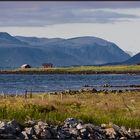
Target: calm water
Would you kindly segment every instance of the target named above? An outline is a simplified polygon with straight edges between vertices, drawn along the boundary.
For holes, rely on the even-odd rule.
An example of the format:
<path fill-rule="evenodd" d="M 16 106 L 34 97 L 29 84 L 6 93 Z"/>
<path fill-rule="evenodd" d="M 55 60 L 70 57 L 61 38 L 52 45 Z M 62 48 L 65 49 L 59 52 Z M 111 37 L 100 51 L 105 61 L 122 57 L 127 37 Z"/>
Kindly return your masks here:
<path fill-rule="evenodd" d="M 0 74 L 0 93 L 4 93 L 11 94 L 16 93 L 20 94 L 25 92 L 25 90 L 31 91 L 29 90 L 38 91 L 44 91 L 42 92 L 49 91 L 59 91 L 69 89 L 80 89 L 84 87 L 84 85 L 87 85 L 92 86 L 98 89 L 100 88 L 97 86 L 101 86 L 105 84 L 109 84 L 115 86 L 121 86 L 136 85 L 140 85 L 140 75 L 136 75 L 118 74 L 100 74 L 94 75 L 96 74 L 86 75 L 61 75 L 57 74 L 53 75 L 6 75 L 2 74 L 1 76 Z"/>

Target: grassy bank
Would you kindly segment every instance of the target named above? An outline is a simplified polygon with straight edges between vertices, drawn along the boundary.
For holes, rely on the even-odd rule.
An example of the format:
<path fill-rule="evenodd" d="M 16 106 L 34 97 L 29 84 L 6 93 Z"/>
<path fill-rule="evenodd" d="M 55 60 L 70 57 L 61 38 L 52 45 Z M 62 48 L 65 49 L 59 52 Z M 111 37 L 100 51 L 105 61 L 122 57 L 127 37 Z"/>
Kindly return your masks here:
<path fill-rule="evenodd" d="M 107 123 L 111 122 L 121 126 L 122 124 L 126 127 L 136 128 L 140 128 L 140 92 L 136 92 L 132 91 L 133 92 L 127 93 L 127 92 L 122 94 L 118 93 L 119 94 L 104 94 L 102 93 L 98 94 L 88 93 L 84 92 L 80 94 L 70 95 L 61 95 L 63 94 L 58 95 L 40 94 L 36 94 L 31 98 L 24 99 L 23 97 L 5 97 L 5 98 L 1 96 L 0 105 L 0 120 L 7 119 L 5 120 L 10 120 L 14 118 L 18 121 L 22 123 L 23 122 L 27 119 L 31 118 L 36 120 L 41 119 L 48 122 L 56 123 L 60 123 L 69 117 L 79 118 L 86 122 L 91 122 L 95 124 Z"/>
<path fill-rule="evenodd" d="M 84 66 L 74 67 L 58 68 L 36 68 L 24 69 L 18 68 L 20 69 L 8 70 L 2 70 L 1 69 L 0 74 L 88 74 L 105 73 L 105 74 L 112 73 L 128 73 L 132 74 L 130 73 L 140 74 L 140 65 L 129 65 L 127 66 Z"/>

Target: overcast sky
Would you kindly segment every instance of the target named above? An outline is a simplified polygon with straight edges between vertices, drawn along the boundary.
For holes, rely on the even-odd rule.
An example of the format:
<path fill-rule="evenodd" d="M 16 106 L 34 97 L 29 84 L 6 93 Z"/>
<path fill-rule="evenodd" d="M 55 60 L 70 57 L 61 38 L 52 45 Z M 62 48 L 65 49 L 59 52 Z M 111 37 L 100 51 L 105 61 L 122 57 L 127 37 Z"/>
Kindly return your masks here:
<path fill-rule="evenodd" d="M 52 2 L 46 1 L 38 2 L 32 1 L 28 2 L 22 1 L 24 2 L 8 2 L 0 1 L 0 31 L 9 33 L 12 35 L 35 36 L 42 37 L 50 37 L 48 38 L 59 37 L 68 38 L 80 36 L 94 36 L 102 38 L 115 43 L 121 48 L 126 51 L 140 52 L 140 2 L 132 2 L 127 1 L 122 2 L 116 1 L 117 2 L 110 1 L 102 2 L 104 1 L 99 2 L 95 1 L 91 2 L 90 1 L 78 2 L 71 2 L 73 1 L 66 2 L 62 1 L 58 2 L 54 1 Z"/>

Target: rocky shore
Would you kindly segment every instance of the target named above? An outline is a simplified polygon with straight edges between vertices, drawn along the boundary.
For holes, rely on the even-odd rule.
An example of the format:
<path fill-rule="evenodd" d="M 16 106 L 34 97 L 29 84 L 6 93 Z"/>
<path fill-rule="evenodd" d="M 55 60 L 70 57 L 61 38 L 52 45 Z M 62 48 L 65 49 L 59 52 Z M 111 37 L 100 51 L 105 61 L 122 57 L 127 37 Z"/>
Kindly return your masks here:
<path fill-rule="evenodd" d="M 84 88 L 77 90 L 66 90 L 62 91 L 58 92 L 60 91 L 54 92 L 47 92 L 50 94 L 55 94 L 53 95 L 62 94 L 70 94 L 71 95 L 85 93 L 83 92 L 90 93 L 97 93 L 95 94 L 103 93 L 107 94 L 112 93 L 124 93 L 128 92 L 128 93 L 133 91 L 134 92 L 139 92 L 140 91 L 140 87 L 136 88 L 138 87 L 133 87 L 129 89 L 103 89 L 97 90 L 96 88 L 88 87 L 84 87 Z"/>
<path fill-rule="evenodd" d="M 68 118 L 60 125 L 54 125 L 48 124 L 42 121 L 36 121 L 30 120 L 24 123 L 24 125 L 19 124 L 16 120 L 13 120 L 8 122 L 4 121 L 0 121 L 0 139 L 93 139 L 98 140 L 111 139 L 119 140 L 136 139 L 140 139 L 140 129 L 134 129 L 132 130 L 131 128 L 127 129 L 126 128 L 122 126 L 120 127 L 116 125 L 111 123 L 109 124 L 102 124 L 99 126 L 89 123 L 85 123 L 81 120 L 79 120 L 72 118 Z"/>

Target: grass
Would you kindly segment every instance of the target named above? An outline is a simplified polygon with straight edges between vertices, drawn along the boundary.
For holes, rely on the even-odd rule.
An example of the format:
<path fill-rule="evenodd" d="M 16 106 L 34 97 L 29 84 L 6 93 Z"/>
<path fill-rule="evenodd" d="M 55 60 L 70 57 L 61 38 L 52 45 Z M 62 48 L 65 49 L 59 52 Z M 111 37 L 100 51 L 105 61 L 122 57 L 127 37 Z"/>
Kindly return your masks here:
<path fill-rule="evenodd" d="M 118 66 L 85 66 L 73 67 L 57 68 L 33 68 L 25 69 L 21 68 L 12 70 L 2 70 L 0 71 L 1 75 L 3 73 L 7 74 L 5 73 L 18 74 L 36 74 L 34 73 L 39 74 L 89 74 L 94 73 L 92 74 L 97 73 L 140 73 L 140 65 L 123 65 Z"/>
<path fill-rule="evenodd" d="M 107 94 L 101 93 L 97 94 L 82 92 L 84 93 L 72 95 L 50 95 L 46 93 L 42 94 L 34 94 L 32 98 L 25 99 L 21 96 L 17 97 L 9 97 L 11 96 L 5 97 L 5 98 L 1 96 L 0 105 L 0 120 L 10 120 L 14 118 L 15 119 L 21 123 L 28 119 L 43 120 L 49 123 L 58 123 L 56 124 L 63 122 L 66 118 L 71 117 L 82 119 L 85 122 L 90 122 L 98 125 L 102 123 L 110 123 L 108 122 L 114 123 L 120 126 L 124 126 L 128 128 L 130 127 L 133 128 L 140 128 L 140 93 L 138 92 L 125 93 L 121 94 L 119 93 L 113 94 Z"/>

